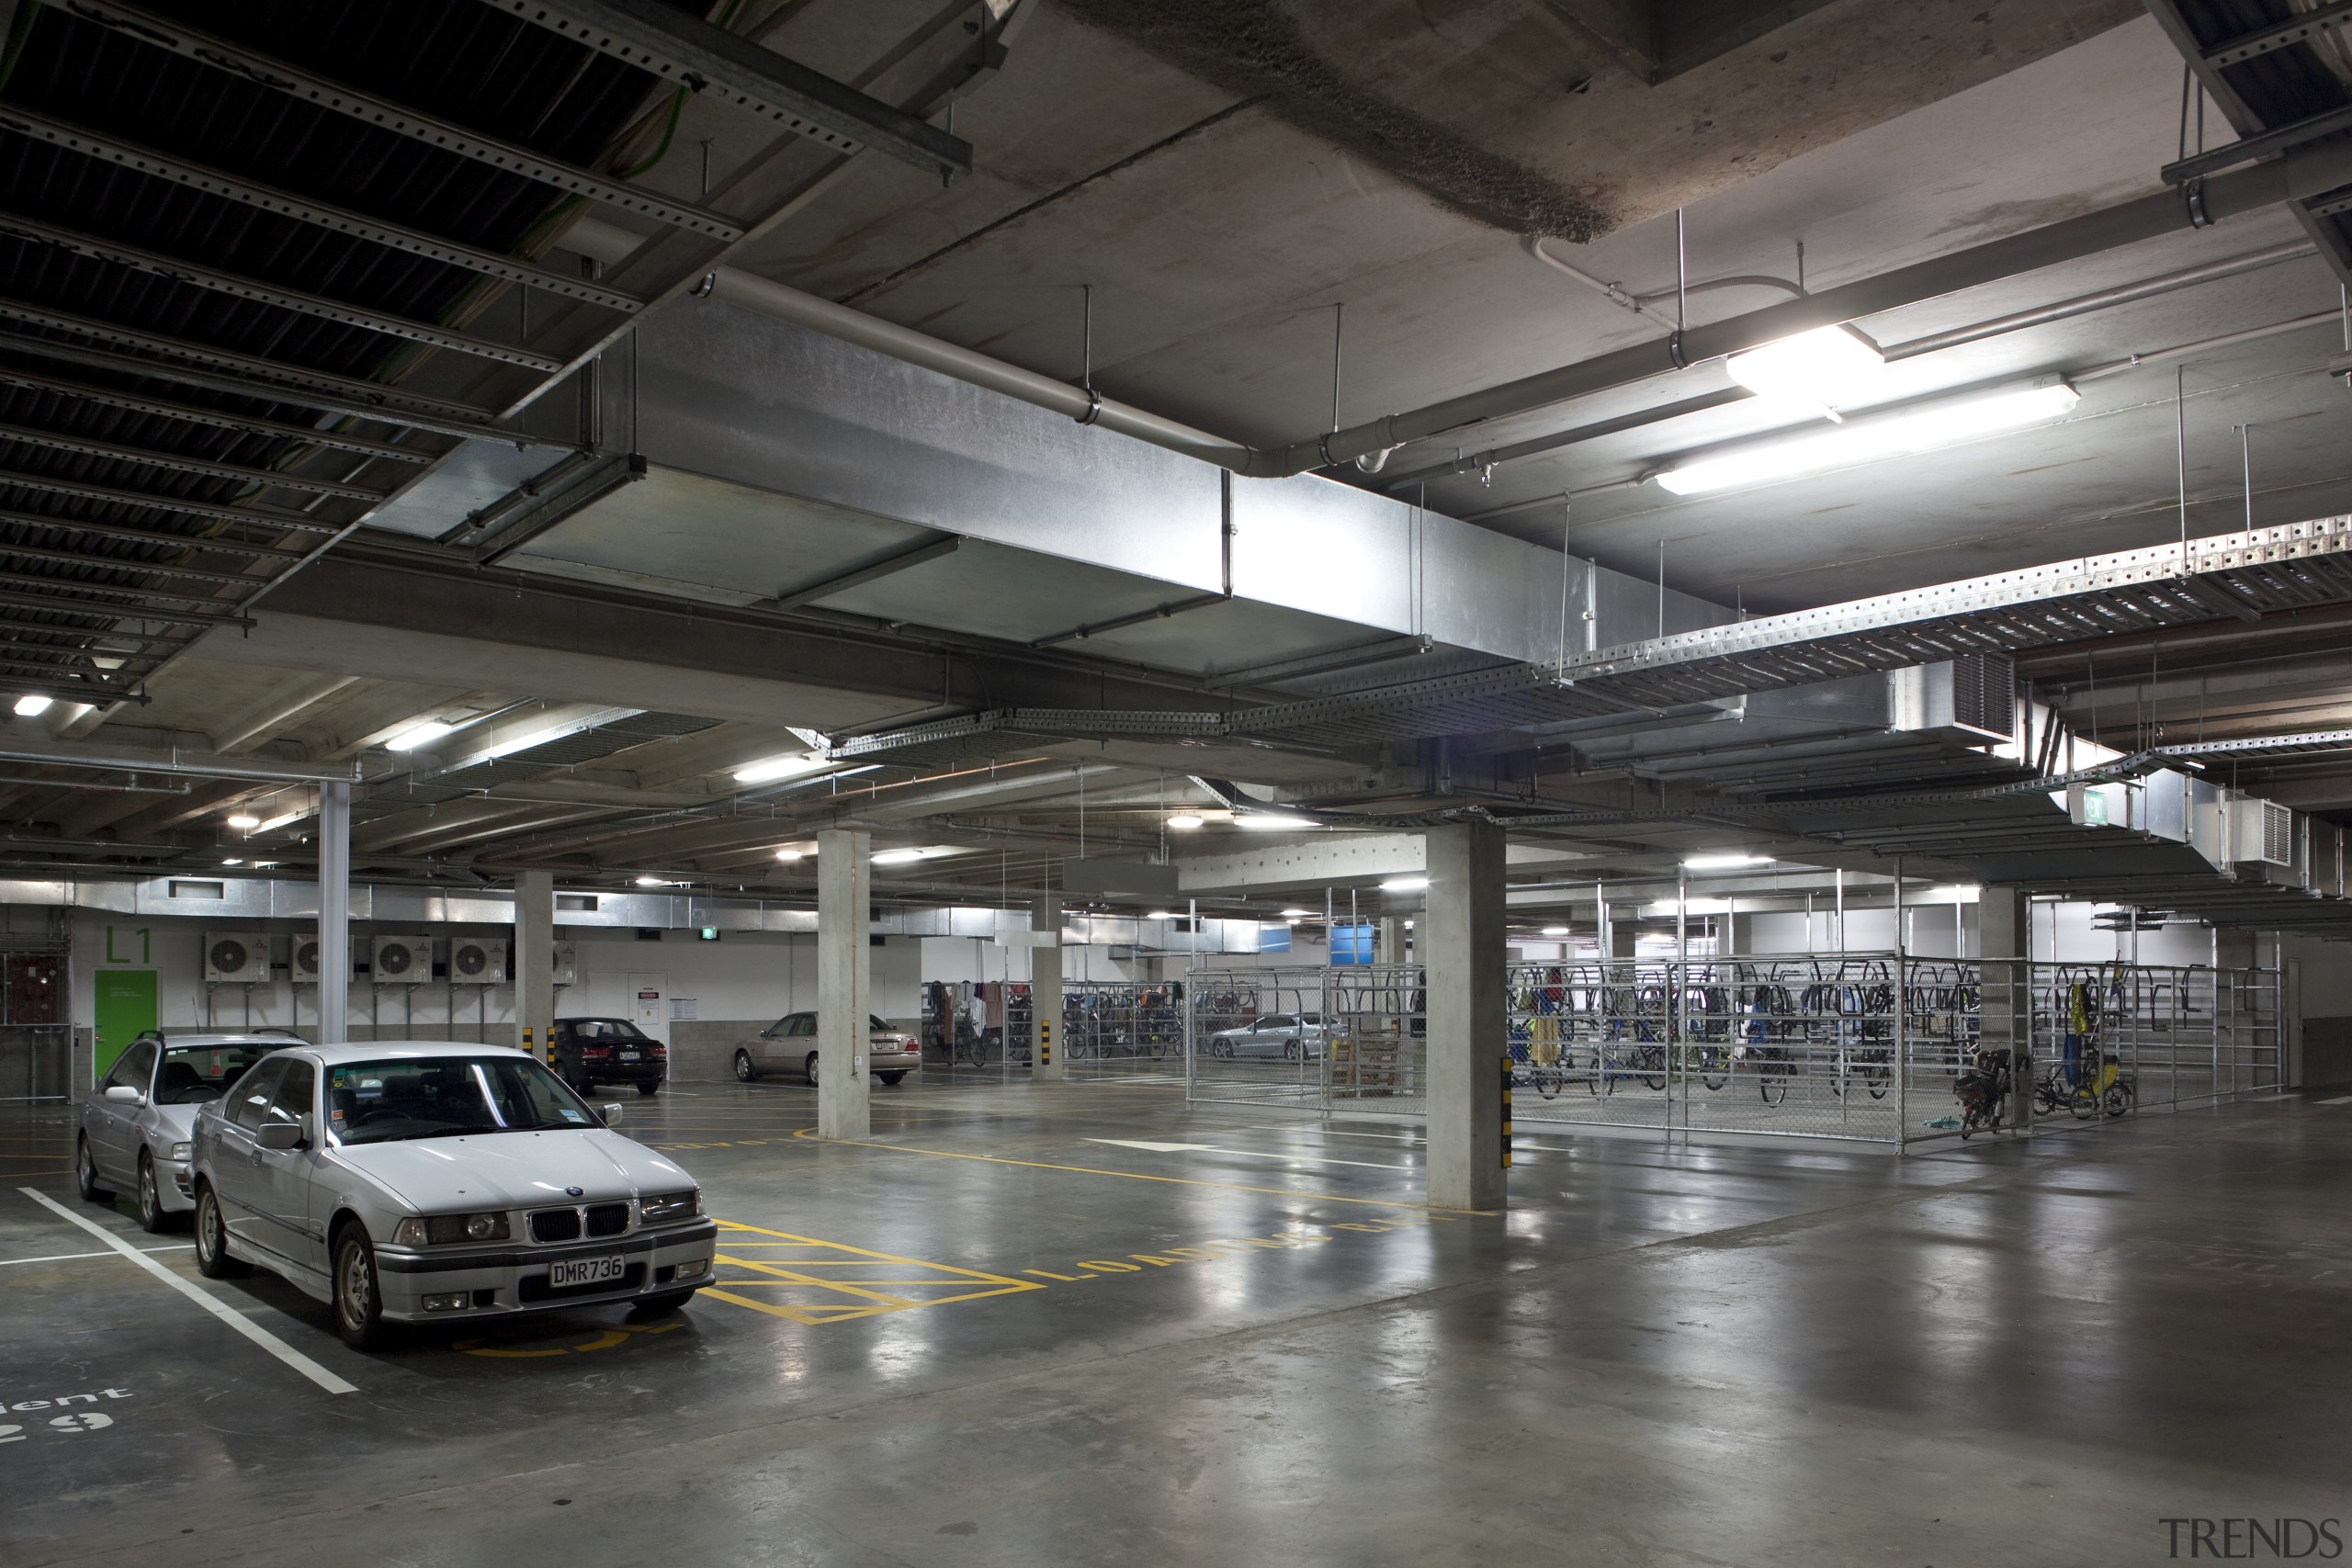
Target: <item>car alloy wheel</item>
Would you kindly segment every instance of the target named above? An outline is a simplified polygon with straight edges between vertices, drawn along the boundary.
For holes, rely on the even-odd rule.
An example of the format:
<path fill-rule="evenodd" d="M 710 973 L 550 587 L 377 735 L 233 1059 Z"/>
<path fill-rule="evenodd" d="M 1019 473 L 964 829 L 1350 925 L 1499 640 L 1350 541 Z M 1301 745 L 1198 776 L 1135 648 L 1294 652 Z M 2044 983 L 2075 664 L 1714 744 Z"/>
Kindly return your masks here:
<path fill-rule="evenodd" d="M 219 1279 L 239 1277 L 248 1272 L 247 1264 L 230 1256 L 226 1247 L 225 1226 L 217 1198 L 209 1183 L 199 1183 L 196 1194 L 195 1250 L 199 1272 L 208 1278 Z"/>
<path fill-rule="evenodd" d="M 813 1087 L 819 1083 L 819 1054 L 812 1051 L 808 1055 L 804 1064 L 804 1068 L 808 1083 Z"/>
<path fill-rule="evenodd" d="M 142 1151 L 139 1161 L 136 1193 L 137 1212 L 142 1228 L 152 1233 L 160 1233 L 167 1228 L 168 1217 L 161 1204 L 157 1174 L 151 1156 Z"/>
<path fill-rule="evenodd" d="M 353 1221 L 337 1233 L 334 1252 L 333 1303 L 338 1334 L 355 1348 L 368 1349 L 381 1344 L 384 1329 L 372 1245 L 363 1226 Z"/>
<path fill-rule="evenodd" d="M 740 1050 L 735 1054 L 733 1064 L 734 1075 L 738 1081 L 747 1083 L 756 1081 L 759 1074 L 747 1052 Z"/>
<path fill-rule="evenodd" d="M 80 1196 L 85 1201 L 103 1201 L 109 1200 L 112 1195 L 104 1186 L 85 1137 L 77 1139 L 76 1164 L 77 1188 Z"/>

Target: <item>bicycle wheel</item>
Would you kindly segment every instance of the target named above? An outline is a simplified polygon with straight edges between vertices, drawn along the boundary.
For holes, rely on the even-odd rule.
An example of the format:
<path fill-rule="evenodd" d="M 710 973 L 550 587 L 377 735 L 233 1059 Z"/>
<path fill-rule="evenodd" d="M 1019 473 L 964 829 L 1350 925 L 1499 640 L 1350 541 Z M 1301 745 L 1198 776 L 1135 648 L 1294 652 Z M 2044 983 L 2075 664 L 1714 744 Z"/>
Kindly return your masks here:
<path fill-rule="evenodd" d="M 1644 1086 L 1654 1091 L 1662 1090 L 1667 1083 L 1665 1052 L 1662 1046 L 1652 1045 L 1644 1047 L 1637 1053 L 1635 1064 Z"/>
<path fill-rule="evenodd" d="M 1700 1053 L 1700 1079 L 1703 1088 L 1710 1091 L 1720 1090 L 1730 1079 L 1730 1062 L 1720 1050 L 1710 1048 Z"/>
<path fill-rule="evenodd" d="M 1786 1063 L 1768 1062 L 1759 1066 L 1758 1093 L 1761 1100 L 1766 1105 L 1779 1105 L 1785 1101 L 1789 1089 L 1789 1071 Z"/>
<path fill-rule="evenodd" d="M 1883 1099 L 1892 1086 L 1892 1074 L 1888 1066 L 1883 1062 L 1864 1062 L 1860 1069 L 1870 1096 L 1873 1099 Z"/>
<path fill-rule="evenodd" d="M 2102 1098 L 2102 1106 L 2108 1117 L 2116 1118 L 2128 1114 L 2134 1107 L 2135 1094 L 2129 1081 L 2120 1079 L 2109 1087 Z"/>
<path fill-rule="evenodd" d="M 2088 1084 L 2075 1087 L 2068 1096 L 2066 1106 L 2071 1114 L 2078 1120 L 2087 1120 L 2096 1115 L 2099 1108 L 2099 1096 Z"/>
<path fill-rule="evenodd" d="M 1533 1068 L 1530 1075 L 1532 1086 L 1540 1099 L 1547 1100 L 1556 1098 L 1561 1089 L 1561 1069 L 1556 1067 Z"/>

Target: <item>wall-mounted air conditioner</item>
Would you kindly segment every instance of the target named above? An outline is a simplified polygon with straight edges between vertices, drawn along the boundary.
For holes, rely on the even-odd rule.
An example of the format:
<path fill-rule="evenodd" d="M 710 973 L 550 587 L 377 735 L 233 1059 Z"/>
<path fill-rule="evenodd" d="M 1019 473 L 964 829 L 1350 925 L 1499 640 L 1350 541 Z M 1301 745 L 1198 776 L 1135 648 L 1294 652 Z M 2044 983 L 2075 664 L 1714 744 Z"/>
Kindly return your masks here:
<path fill-rule="evenodd" d="M 208 983 L 266 983 L 271 979 L 270 938 L 261 933 L 207 932 L 203 939 L 203 976 Z"/>
<path fill-rule="evenodd" d="M 458 937 L 452 939 L 447 967 L 447 978 L 452 984 L 473 985 L 491 985 L 503 983 L 508 977 L 508 942 L 504 940 Z"/>
<path fill-rule="evenodd" d="M 290 975 L 293 981 L 299 984 L 316 984 L 320 977 L 318 962 L 320 948 L 316 936 L 297 936 L 291 941 Z"/>
<path fill-rule="evenodd" d="M 415 984 L 430 982 L 433 973 L 431 938 L 424 935 L 377 936 L 373 941 L 371 976 L 375 984 Z"/>

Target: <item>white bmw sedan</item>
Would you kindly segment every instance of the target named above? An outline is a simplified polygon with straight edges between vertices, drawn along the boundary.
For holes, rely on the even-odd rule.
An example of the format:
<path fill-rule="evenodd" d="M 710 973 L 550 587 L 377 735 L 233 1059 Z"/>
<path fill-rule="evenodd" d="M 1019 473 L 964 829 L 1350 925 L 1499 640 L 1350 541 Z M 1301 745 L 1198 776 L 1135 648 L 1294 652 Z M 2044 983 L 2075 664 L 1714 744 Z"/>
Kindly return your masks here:
<path fill-rule="evenodd" d="M 338 1333 L 358 1348 L 380 1344 L 388 1323 L 457 1320 L 614 1302 L 671 1311 L 709 1279 L 716 1233 L 693 1179 L 668 1159 L 609 1129 L 622 1108 L 593 1109 L 544 1066 L 521 1050 L 462 1043 L 402 1042 L 282 1049 L 265 1058 L 198 1114 L 192 1136 L 196 1256 L 201 1272 L 219 1279 L 259 1264 L 333 1307 Z"/>

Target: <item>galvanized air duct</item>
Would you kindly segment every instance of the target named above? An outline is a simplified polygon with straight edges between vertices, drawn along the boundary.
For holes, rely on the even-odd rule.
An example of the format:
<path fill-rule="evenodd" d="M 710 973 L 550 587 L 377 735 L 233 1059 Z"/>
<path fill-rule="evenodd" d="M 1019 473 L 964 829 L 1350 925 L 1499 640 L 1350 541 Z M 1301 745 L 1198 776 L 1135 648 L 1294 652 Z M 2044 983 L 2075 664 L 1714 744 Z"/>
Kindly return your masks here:
<path fill-rule="evenodd" d="M 1250 477 L 1279 478 L 1375 457 L 1409 443 L 1657 377 L 1821 327 L 1849 321 L 2188 229 L 2199 228 L 2352 183 L 2352 144 L 2304 147 L 2278 159 L 2203 180 L 2195 205 L 2169 190 L 1469 394 L 1269 450 L 1236 443 L 736 268 L 720 266 L 707 276 L 697 295 L 718 299 Z M 564 244 L 601 261 L 618 261 L 644 243 L 642 235 L 591 218 L 568 230 Z"/>

